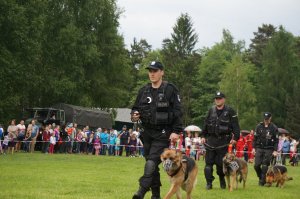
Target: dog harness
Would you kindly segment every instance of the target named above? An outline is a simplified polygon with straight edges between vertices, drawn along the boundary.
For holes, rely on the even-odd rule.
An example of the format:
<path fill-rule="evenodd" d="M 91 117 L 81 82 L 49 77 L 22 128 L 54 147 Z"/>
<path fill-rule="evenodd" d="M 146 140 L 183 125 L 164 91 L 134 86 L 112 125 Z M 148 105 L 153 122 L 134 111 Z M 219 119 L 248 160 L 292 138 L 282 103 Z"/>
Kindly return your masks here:
<path fill-rule="evenodd" d="M 233 161 L 229 163 L 229 167 L 230 167 L 232 171 L 237 171 L 239 169 L 239 165 L 238 165 L 237 161 Z"/>
<path fill-rule="evenodd" d="M 185 170 L 183 169 L 182 168 L 182 163 L 181 163 L 179 168 L 178 166 L 178 169 L 172 174 L 168 176 L 172 177 L 175 176 L 181 169 L 183 170 L 183 171 L 185 175 L 184 181 L 186 181 L 188 177 L 188 173 L 193 169 L 195 165 L 195 161 L 191 158 L 184 155 L 182 159 L 183 164 L 184 163 L 186 163 L 186 168 Z"/>

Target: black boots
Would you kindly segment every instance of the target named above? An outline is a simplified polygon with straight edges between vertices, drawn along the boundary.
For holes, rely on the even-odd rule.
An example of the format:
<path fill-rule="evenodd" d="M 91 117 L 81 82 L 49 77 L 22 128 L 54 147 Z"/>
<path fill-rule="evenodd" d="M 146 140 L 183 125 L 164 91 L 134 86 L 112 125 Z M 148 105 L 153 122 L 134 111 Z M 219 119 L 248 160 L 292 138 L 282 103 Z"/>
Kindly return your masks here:
<path fill-rule="evenodd" d="M 139 187 L 139 190 L 133 195 L 132 199 L 143 199 L 145 195 L 148 190 L 143 187 Z"/>
<path fill-rule="evenodd" d="M 226 185 L 225 178 L 223 177 L 219 177 L 220 183 L 220 188 L 222 189 L 226 189 Z"/>
<path fill-rule="evenodd" d="M 152 194 L 152 195 L 151 199 L 161 199 L 160 194 L 160 187 L 153 187 L 151 188 Z"/>

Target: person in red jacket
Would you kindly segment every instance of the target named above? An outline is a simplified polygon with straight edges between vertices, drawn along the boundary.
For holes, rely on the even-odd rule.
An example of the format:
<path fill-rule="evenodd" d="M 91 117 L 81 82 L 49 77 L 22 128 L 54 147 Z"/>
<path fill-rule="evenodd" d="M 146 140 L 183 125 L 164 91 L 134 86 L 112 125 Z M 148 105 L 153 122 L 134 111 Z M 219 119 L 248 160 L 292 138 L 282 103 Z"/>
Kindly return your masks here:
<path fill-rule="evenodd" d="M 236 144 L 236 157 L 241 158 L 243 157 L 245 144 L 245 139 L 242 134 L 241 132 L 240 135 L 240 136 Z"/>
<path fill-rule="evenodd" d="M 254 154 L 252 153 L 253 147 L 254 134 L 254 130 L 251 130 L 249 134 L 246 137 L 246 144 L 248 148 L 248 161 L 249 163 L 253 163 L 254 159 Z"/>

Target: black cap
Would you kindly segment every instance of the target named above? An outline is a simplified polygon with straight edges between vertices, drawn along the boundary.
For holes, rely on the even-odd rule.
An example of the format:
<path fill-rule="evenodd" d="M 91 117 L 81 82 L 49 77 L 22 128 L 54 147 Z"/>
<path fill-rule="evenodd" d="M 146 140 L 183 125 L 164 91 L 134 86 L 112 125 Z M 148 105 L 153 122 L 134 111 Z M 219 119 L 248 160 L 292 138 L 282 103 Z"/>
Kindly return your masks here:
<path fill-rule="evenodd" d="M 219 91 L 217 93 L 216 91 L 215 98 L 225 98 L 225 94 Z"/>
<path fill-rule="evenodd" d="M 263 113 L 264 119 L 268 119 L 273 115 L 269 112 L 265 112 L 264 115 Z"/>
<path fill-rule="evenodd" d="M 163 70 L 164 67 L 163 66 L 161 62 L 157 61 L 153 61 L 148 65 L 150 66 L 146 67 L 146 69 L 150 69 L 159 70 L 157 69 Z"/>

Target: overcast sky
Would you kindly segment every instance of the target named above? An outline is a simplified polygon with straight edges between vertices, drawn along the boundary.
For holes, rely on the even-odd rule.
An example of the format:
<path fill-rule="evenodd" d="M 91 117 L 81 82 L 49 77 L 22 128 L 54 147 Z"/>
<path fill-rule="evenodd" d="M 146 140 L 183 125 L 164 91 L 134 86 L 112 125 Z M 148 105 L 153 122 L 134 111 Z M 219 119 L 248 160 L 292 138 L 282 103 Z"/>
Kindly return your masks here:
<path fill-rule="evenodd" d="M 267 24 L 271 24 L 275 26 L 282 25 L 288 31 L 292 33 L 296 36 L 300 36 L 300 0 L 117 0 L 118 6 L 124 11 L 119 20 L 121 26 L 119 30 L 124 37 L 126 45 L 129 49 L 134 37 L 138 39 L 145 38 L 154 49 L 161 48 L 162 40 L 171 36 L 172 29 L 181 13 L 188 13 L 192 19 L 195 31 L 200 38 L 196 48 L 209 47 L 217 42 L 221 41 L 223 29 L 228 29 L 236 40 L 245 40 L 248 47 L 253 34 L 263 23 Z"/>

